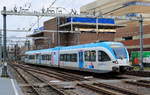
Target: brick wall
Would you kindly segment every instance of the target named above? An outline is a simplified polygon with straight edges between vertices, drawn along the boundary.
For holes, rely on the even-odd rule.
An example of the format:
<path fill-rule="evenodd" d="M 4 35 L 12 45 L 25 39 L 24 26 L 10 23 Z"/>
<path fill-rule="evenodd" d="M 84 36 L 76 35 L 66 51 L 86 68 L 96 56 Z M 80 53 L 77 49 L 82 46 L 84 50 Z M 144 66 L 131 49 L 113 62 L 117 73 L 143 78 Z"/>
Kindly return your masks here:
<path fill-rule="evenodd" d="M 115 33 L 97 33 L 99 34 L 95 33 L 85 33 L 87 32 L 83 33 L 80 35 L 80 44 L 89 43 L 99 41 L 113 41 L 114 39 L 114 37 Z"/>
<path fill-rule="evenodd" d="M 49 20 L 44 22 L 44 26 L 45 30 L 56 30 L 57 28 L 56 24 L 57 26 L 57 22 L 56 18 L 51 19 Z"/>
<path fill-rule="evenodd" d="M 115 38 L 119 38 L 131 36 L 136 37 L 136 39 L 133 38 L 132 40 L 121 40 L 120 38 L 120 42 L 124 43 L 126 45 L 124 46 L 131 47 L 133 48 L 128 48 L 129 52 L 134 51 L 138 51 L 139 49 L 140 42 L 139 37 L 139 26 L 131 25 L 132 26 L 128 26 L 123 28 L 117 29 L 117 31 L 115 35 Z M 144 42 L 144 50 L 147 50 L 145 51 L 149 50 L 150 52 L 150 37 L 149 36 L 145 37 L 147 36 L 145 35 L 150 35 L 150 25 L 144 25 L 143 27 L 143 31 L 145 36 L 144 37 L 143 44 Z"/>
<path fill-rule="evenodd" d="M 131 25 L 133 26 L 129 26 L 117 29 L 117 31 L 115 35 L 115 38 L 120 37 L 132 36 L 136 36 L 139 35 L 139 26 L 137 26 Z M 150 34 L 150 30 L 149 32 L 150 28 L 150 25 L 146 25 L 143 27 L 144 33 L 145 34 Z"/>
<path fill-rule="evenodd" d="M 58 45 L 58 43 L 60 43 L 59 45 L 64 46 L 75 45 L 79 44 L 83 44 L 95 42 L 100 40 L 105 41 L 113 41 L 114 39 L 114 33 L 91 33 L 85 32 L 80 34 L 72 33 L 58 33 L 60 34 L 56 33 L 48 32 L 44 32 L 44 33 L 43 37 L 47 37 L 47 39 L 42 40 L 44 41 L 39 40 L 36 40 L 35 45 L 36 43 L 36 47 L 41 48 L 47 48 L 54 47 Z M 57 22 L 56 18 L 54 18 L 49 20 L 45 22 L 44 21 L 44 26 L 45 30 L 57 30 Z M 63 18 L 61 18 L 61 22 L 59 23 L 64 23 L 65 21 L 65 19 Z"/>

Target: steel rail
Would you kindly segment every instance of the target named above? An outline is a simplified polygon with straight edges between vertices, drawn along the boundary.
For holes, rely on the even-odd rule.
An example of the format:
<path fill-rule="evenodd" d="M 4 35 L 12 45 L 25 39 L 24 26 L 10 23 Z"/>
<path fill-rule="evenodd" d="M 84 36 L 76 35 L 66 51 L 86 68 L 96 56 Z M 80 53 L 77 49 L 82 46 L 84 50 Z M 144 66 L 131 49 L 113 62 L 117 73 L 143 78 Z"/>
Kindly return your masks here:
<path fill-rule="evenodd" d="M 139 95 L 137 92 L 131 91 L 127 89 L 114 86 L 103 83 L 97 82 L 99 83 L 94 83 L 94 85 L 101 87 L 107 88 L 113 90 L 126 94 L 131 95 Z"/>
<path fill-rule="evenodd" d="M 40 71 L 45 73 L 52 74 L 59 76 L 58 80 L 59 79 L 60 79 L 64 81 L 70 81 L 83 80 L 88 80 L 82 77 L 78 77 L 80 76 L 70 74 L 65 72 L 61 72 L 52 70 L 50 71 L 38 68 L 31 67 L 27 67 L 23 65 L 21 65 L 28 69 L 33 70 L 33 69 L 38 71 L 39 73 Z M 57 78 L 56 76 L 55 78 Z M 61 73 L 61 74 L 60 75 L 60 73 Z"/>
<path fill-rule="evenodd" d="M 107 95 L 126 95 L 115 91 L 114 91 L 101 87 L 96 86 L 89 84 L 85 84 L 79 83 L 76 85 L 87 88 L 88 89 L 92 90 L 99 93 Z"/>
<path fill-rule="evenodd" d="M 37 89 L 24 77 L 19 71 L 15 66 L 14 68 L 11 64 L 11 67 L 18 73 L 16 74 L 20 74 L 19 75 L 26 83 L 30 85 L 30 86 L 37 95 L 41 95 Z"/>
<path fill-rule="evenodd" d="M 146 87 L 146 88 L 150 88 L 150 84 L 140 82 L 136 81 L 123 81 L 126 83 L 139 86 Z"/>
<path fill-rule="evenodd" d="M 43 78 L 40 78 L 28 71 L 27 70 L 27 69 L 20 66 L 17 66 L 17 67 L 22 69 L 26 72 L 39 80 L 44 83 L 46 82 L 45 81 Z M 45 83 L 47 84 L 49 85 L 47 86 L 49 86 L 58 93 L 60 94 L 58 95 L 66 95 L 66 93 L 65 93 L 61 90 L 60 90 L 51 84 L 49 83 Z M 31 84 L 28 82 L 29 81 L 25 79 L 28 83 L 30 85 L 34 88 L 34 84 Z M 19 72 L 22 77 L 23 77 L 21 73 Z M 36 89 L 35 90 L 38 92 Z M 42 94 L 37 94 L 40 95 Z M 15 64 L 15 66 L 16 66 L 16 65 Z"/>

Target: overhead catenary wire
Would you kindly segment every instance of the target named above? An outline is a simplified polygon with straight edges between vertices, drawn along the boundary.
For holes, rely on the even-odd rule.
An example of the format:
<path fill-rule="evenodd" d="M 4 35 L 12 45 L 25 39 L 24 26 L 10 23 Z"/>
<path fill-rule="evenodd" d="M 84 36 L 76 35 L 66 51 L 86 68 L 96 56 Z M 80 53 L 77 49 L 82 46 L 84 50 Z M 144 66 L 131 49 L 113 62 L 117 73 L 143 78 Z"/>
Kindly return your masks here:
<path fill-rule="evenodd" d="M 40 22 L 38 21 L 36 21 L 36 22 L 32 24 L 30 28 L 27 30 L 31 31 L 34 26 L 38 23 Z M 51 4 L 47 9 L 49 9 L 55 4 L 57 0 L 54 0 Z M 43 16 L 39 17 L 38 16 L 38 20 L 41 20 Z"/>

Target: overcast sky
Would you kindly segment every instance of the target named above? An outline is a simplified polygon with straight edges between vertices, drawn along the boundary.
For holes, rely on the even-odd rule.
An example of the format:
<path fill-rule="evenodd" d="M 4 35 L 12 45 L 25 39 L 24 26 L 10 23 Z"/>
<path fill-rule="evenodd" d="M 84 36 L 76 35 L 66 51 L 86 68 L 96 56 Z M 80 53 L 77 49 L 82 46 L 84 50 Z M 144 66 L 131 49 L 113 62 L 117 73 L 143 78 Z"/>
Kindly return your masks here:
<path fill-rule="evenodd" d="M 0 10 L 2 10 L 4 5 L 5 6 L 7 7 L 7 10 L 12 10 L 15 6 L 19 9 L 20 7 L 25 8 L 29 7 L 31 4 L 30 10 L 32 11 L 37 10 L 35 11 L 39 11 L 43 8 L 48 8 L 51 4 L 51 3 L 55 1 L 56 0 L 0 0 Z M 24 29 L 22 28 L 28 29 L 35 23 L 37 22 L 37 18 L 35 17 L 25 17 L 21 16 L 23 17 L 15 16 L 7 16 L 7 29 L 12 30 L 10 29 L 15 29 L 15 30 L 19 28 L 20 29 Z M 69 12 L 70 10 L 71 9 L 76 9 L 79 13 L 79 8 L 84 5 L 93 1 L 95 0 L 57 0 L 55 4 L 54 3 L 53 7 L 63 7 L 67 9 Z M 9 32 L 8 34 L 9 38 L 11 36 L 15 36 L 19 37 L 29 35 L 26 33 L 21 33 Z M 40 26 L 43 26 L 43 23 L 44 21 L 50 19 L 47 17 L 48 18 L 43 17 L 40 21 Z M 0 17 L 0 29 L 4 28 L 3 27 L 3 19 L 1 15 Z M 37 25 L 36 24 L 34 28 L 36 28 Z"/>

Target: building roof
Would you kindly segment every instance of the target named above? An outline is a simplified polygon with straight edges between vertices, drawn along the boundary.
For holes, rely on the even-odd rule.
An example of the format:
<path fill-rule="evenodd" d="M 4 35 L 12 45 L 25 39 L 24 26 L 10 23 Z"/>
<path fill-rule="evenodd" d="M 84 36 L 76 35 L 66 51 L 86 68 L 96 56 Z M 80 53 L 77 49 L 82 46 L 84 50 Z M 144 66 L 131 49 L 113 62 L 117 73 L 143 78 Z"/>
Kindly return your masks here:
<path fill-rule="evenodd" d="M 72 24 L 74 26 L 72 27 L 85 28 L 96 28 L 96 25 L 98 24 L 94 23 L 88 23 L 74 22 L 70 22 L 63 24 L 58 27 L 62 28 L 66 28 L 66 27 L 70 28 Z M 103 24 L 99 23 L 98 25 L 99 29 L 114 29 L 122 27 L 126 26 L 124 25 L 109 24 Z"/>

